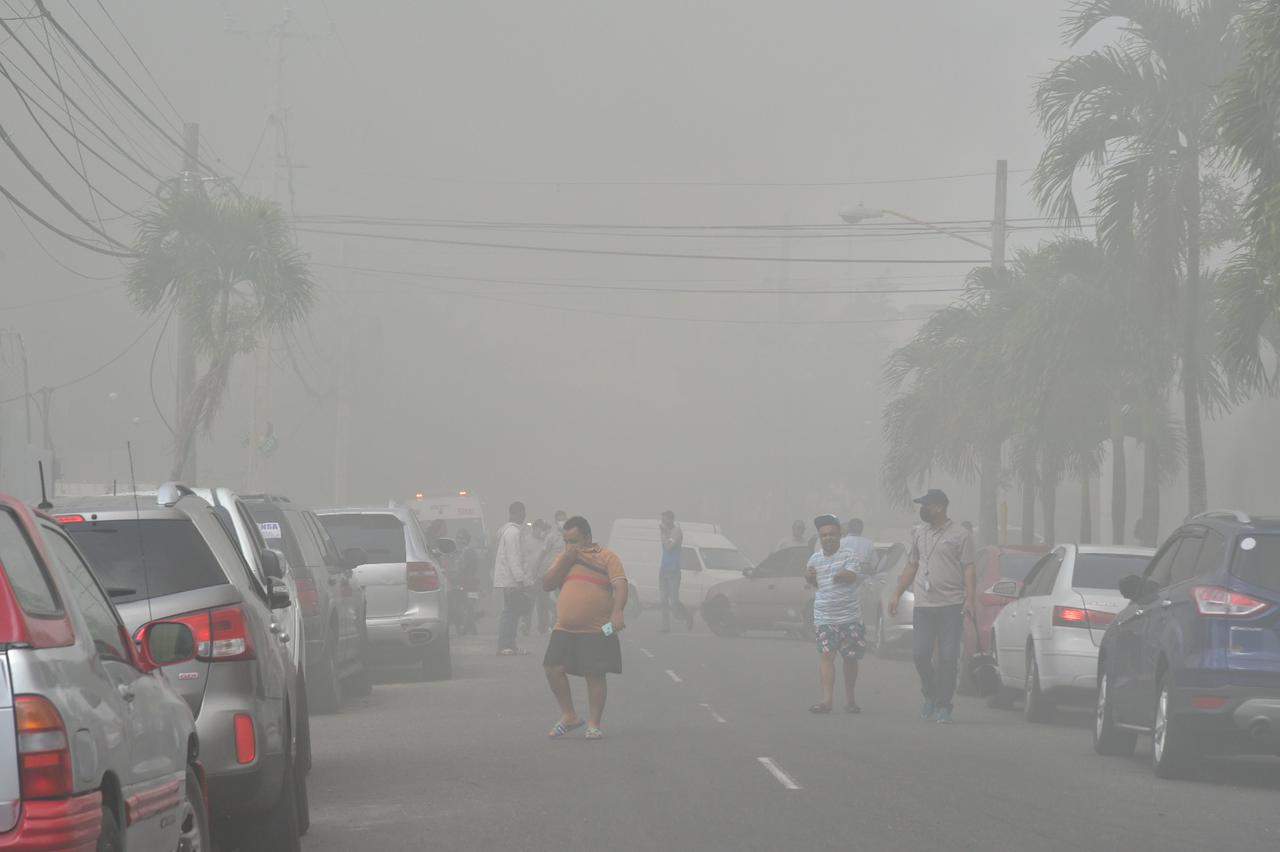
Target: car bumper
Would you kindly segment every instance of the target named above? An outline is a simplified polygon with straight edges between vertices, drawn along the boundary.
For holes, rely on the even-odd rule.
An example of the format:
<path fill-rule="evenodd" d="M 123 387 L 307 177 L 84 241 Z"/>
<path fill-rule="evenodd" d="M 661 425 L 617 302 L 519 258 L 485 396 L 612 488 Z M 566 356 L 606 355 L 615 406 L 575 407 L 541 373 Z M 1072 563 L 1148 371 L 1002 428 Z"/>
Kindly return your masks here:
<path fill-rule="evenodd" d="M 257 700 L 257 673 L 252 662 L 226 662 L 210 665 L 209 681 L 196 723 L 200 746 L 200 757 L 209 781 L 210 812 L 214 819 L 246 813 L 259 813 L 269 808 L 275 801 L 283 775 L 284 759 L 287 748 L 284 731 L 274 716 L 282 706 L 274 701 Z M 235 717 L 245 714 L 254 720 L 255 759 L 250 763 L 242 765 L 237 758 Z"/>
<path fill-rule="evenodd" d="M 1096 692 L 1097 688 L 1098 650 L 1090 645 L 1088 649 L 1062 651 L 1049 648 L 1042 648 L 1039 653 L 1039 673 L 1041 689 L 1046 692 L 1068 693 L 1073 692 Z"/>
<path fill-rule="evenodd" d="M 46 850 L 68 850 L 90 852 L 96 849 L 101 822 L 102 797 L 98 790 L 86 794 L 61 800 L 24 802 L 17 824 L 12 830 L 0 835 L 0 849 L 28 850 L 32 852 L 42 852 Z"/>
<path fill-rule="evenodd" d="M 1251 686 L 1226 685 L 1212 688 L 1198 687 L 1176 687 L 1171 695 L 1171 711 L 1193 731 L 1202 735 L 1215 736 L 1243 751 L 1267 753 L 1280 753 L 1280 689 Z"/>
<path fill-rule="evenodd" d="M 447 622 L 437 617 L 418 617 L 410 615 L 373 618 L 366 619 L 366 626 L 369 656 L 373 662 L 412 662 L 420 659 L 427 650 L 436 644 L 447 641 Z"/>

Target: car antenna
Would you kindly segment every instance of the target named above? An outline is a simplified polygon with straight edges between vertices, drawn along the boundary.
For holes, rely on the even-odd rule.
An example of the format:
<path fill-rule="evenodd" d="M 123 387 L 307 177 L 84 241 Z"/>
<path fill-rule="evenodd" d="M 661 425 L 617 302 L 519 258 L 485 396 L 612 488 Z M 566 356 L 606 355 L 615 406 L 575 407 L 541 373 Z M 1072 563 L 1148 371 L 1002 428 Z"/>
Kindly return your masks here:
<path fill-rule="evenodd" d="M 126 441 L 126 445 L 129 467 L 131 488 L 135 511 L 135 523 L 137 531 L 139 551 L 139 559 L 143 570 L 144 590 L 147 600 L 148 615 L 147 620 L 149 624 L 153 619 L 152 600 L 149 584 L 149 568 L 145 555 L 144 542 L 139 499 L 131 441 Z"/>
<path fill-rule="evenodd" d="M 53 504 L 48 499 L 47 495 L 43 461 L 37 460 L 38 471 L 40 482 L 41 494 L 42 498 L 40 503 L 38 504 L 38 508 L 43 511 L 47 511 L 53 508 Z"/>

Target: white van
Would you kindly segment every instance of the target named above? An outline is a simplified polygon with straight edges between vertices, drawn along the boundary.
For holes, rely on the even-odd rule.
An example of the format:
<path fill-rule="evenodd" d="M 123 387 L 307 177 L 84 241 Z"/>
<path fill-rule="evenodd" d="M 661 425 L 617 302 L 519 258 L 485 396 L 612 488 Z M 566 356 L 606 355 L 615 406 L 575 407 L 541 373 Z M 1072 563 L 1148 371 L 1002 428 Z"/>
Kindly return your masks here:
<path fill-rule="evenodd" d="M 741 579 L 743 570 L 754 566 L 721 531 L 715 524 L 677 521 L 683 532 L 680 599 L 687 608 L 696 609 L 701 605 L 707 591 L 712 585 L 728 579 Z M 618 519 L 613 523 L 607 546 L 618 554 L 642 606 L 650 608 L 660 603 L 658 579 L 662 551 L 658 519 Z"/>

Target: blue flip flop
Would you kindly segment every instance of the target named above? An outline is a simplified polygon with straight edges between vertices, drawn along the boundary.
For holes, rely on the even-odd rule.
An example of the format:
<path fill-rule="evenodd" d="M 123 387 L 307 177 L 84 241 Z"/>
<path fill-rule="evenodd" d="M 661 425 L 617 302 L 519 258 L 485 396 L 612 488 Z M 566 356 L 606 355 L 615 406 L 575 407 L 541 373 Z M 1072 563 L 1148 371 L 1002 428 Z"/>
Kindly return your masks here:
<path fill-rule="evenodd" d="M 554 739 L 561 738 L 586 724 L 585 720 L 580 720 L 576 723 L 571 725 L 565 725 L 562 721 L 557 723 L 549 733 L 547 738 Z"/>

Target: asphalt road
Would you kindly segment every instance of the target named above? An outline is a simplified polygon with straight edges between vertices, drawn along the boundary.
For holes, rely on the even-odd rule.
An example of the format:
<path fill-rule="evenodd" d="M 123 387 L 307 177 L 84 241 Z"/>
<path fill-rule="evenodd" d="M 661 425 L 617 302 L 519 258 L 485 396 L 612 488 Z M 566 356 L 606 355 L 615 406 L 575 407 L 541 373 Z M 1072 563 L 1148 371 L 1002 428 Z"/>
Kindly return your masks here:
<path fill-rule="evenodd" d="M 1002 850 L 1274 850 L 1280 848 L 1280 760 L 1212 762 L 1196 781 L 1160 781 L 1148 770 L 1149 741 L 1140 742 L 1136 758 L 1103 758 L 1092 753 L 1088 713 L 1067 714 L 1053 725 L 1030 725 L 1016 712 L 989 709 L 980 699 L 959 699 L 953 727 L 921 722 L 913 670 L 909 661 L 867 659 L 858 684 L 863 715 L 812 716 L 805 710 L 817 697 L 816 653 L 810 644 L 768 634 L 721 640 L 700 629 L 659 636 L 654 613 L 646 613 L 623 634 L 625 674 L 611 678 L 604 741 L 545 738 L 559 714 L 541 673 L 545 637 L 525 639 L 529 656 L 497 658 L 491 634 L 454 642 L 455 679 L 436 683 L 380 682 L 371 697 L 313 722 L 314 768 L 310 778 L 312 824 L 304 849 L 598 850 L 967 849 Z M 575 698 L 586 702 L 581 681 L 575 679 Z"/>

